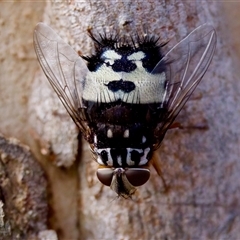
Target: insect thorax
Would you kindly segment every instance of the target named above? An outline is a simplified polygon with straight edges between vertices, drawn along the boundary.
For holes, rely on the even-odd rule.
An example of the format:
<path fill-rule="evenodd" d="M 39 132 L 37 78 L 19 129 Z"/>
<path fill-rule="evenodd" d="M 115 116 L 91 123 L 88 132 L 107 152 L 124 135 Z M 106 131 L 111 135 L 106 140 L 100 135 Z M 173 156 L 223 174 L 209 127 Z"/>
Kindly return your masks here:
<path fill-rule="evenodd" d="M 153 146 L 155 141 L 154 132 L 158 122 L 164 115 L 164 110 L 162 109 L 156 110 L 153 105 L 145 104 L 129 104 L 119 101 L 111 103 L 92 104 L 91 110 L 87 114 L 89 118 L 90 126 L 93 133 L 93 149 L 97 157 L 97 162 L 102 165 L 117 167 L 133 167 L 146 165 L 150 159 L 152 155 Z"/>

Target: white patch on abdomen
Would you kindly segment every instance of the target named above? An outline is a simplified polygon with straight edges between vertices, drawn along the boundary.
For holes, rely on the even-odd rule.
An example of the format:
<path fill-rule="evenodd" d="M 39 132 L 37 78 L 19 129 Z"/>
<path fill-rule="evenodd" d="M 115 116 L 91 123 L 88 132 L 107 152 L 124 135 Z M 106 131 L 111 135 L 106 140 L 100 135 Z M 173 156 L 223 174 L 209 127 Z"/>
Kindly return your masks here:
<path fill-rule="evenodd" d="M 106 103 L 115 101 L 120 99 L 124 102 L 129 103 L 143 104 L 152 103 L 159 103 L 163 98 L 165 92 L 165 88 L 166 75 L 164 71 L 160 74 L 151 74 L 145 71 L 144 68 L 140 69 L 138 68 L 130 73 L 122 72 L 116 72 L 112 71 L 108 66 L 103 65 L 95 72 L 89 72 L 86 78 L 85 85 L 83 91 L 83 99 L 89 101 Z M 114 92 L 110 91 L 107 86 L 109 82 L 121 80 L 126 81 L 130 81 L 134 83 L 136 87 L 132 92 L 126 93 L 121 90 Z"/>
<path fill-rule="evenodd" d="M 127 58 L 129 61 L 133 61 L 133 62 L 137 61 L 141 61 L 146 55 L 144 52 L 140 51 L 136 52 L 128 56 Z"/>

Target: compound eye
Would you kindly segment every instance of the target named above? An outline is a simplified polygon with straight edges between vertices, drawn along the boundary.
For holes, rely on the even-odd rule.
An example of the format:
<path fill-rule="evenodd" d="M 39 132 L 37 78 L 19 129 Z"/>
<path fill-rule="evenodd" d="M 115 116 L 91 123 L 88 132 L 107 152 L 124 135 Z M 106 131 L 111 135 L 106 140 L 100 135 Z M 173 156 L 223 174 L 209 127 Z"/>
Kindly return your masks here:
<path fill-rule="evenodd" d="M 110 186 L 112 182 L 113 174 L 113 170 L 110 168 L 100 168 L 98 169 L 97 170 L 97 176 L 100 182 L 105 185 L 108 186 Z"/>
<path fill-rule="evenodd" d="M 146 183 L 149 179 L 150 175 L 150 171 L 148 169 L 144 168 L 130 168 L 125 171 L 125 174 L 130 184 L 131 183 L 134 187 L 140 186 Z"/>

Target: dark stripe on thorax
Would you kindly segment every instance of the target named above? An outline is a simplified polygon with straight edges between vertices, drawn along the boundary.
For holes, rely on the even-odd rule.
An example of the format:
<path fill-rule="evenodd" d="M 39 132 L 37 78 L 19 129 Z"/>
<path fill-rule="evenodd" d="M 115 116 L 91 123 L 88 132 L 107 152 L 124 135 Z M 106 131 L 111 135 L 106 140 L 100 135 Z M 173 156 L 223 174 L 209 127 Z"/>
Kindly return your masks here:
<path fill-rule="evenodd" d="M 113 167 L 123 167 L 123 168 L 127 166 L 126 162 L 127 154 L 127 149 L 123 148 L 117 149 L 118 148 L 114 148 L 110 150 L 110 153 L 113 160 Z M 117 160 L 119 158 L 121 158 L 122 164 L 120 165 Z"/>

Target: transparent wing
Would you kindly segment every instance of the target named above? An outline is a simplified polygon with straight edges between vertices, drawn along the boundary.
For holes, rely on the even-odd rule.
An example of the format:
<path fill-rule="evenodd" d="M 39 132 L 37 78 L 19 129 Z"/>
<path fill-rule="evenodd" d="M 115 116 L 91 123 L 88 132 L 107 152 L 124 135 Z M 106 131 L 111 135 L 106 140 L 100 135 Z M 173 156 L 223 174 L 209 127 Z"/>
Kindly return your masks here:
<path fill-rule="evenodd" d="M 82 98 L 81 98 L 83 87 L 84 82 L 88 69 L 85 63 L 73 49 L 67 44 L 49 27 L 42 23 L 40 23 L 35 27 L 33 39 L 35 51 L 41 66 L 47 78 L 71 117 L 82 132 L 86 134 L 87 128 L 84 122 L 84 115 L 82 110 L 83 108 Z"/>
<path fill-rule="evenodd" d="M 156 66 L 152 72 L 153 73 L 158 73 L 162 71 L 164 64 L 166 67 L 166 89 L 163 101 L 163 106 L 166 107 L 168 112 L 165 120 L 161 123 L 159 125 L 157 129 L 158 135 L 164 135 L 174 120 L 197 86 L 206 72 L 213 57 L 216 44 L 216 33 L 214 29 L 211 25 L 205 24 L 200 26 L 193 31 L 186 37 L 171 49 Z"/>

